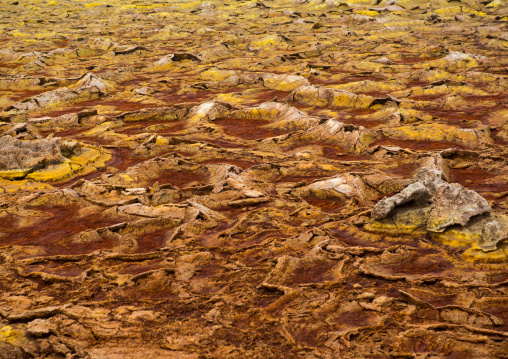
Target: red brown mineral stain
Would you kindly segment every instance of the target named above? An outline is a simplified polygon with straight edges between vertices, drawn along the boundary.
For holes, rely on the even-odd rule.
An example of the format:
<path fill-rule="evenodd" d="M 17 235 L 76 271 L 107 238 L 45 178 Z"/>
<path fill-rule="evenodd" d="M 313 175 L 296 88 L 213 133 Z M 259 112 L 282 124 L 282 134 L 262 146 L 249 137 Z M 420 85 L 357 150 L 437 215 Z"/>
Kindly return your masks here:
<path fill-rule="evenodd" d="M 439 274 L 452 267 L 450 262 L 440 257 L 434 256 L 430 257 L 425 255 L 412 258 L 408 258 L 404 260 L 400 260 L 390 265 L 389 271 L 395 275 L 400 274 Z"/>
<path fill-rule="evenodd" d="M 113 167 L 119 170 L 123 171 L 130 167 L 134 166 L 144 161 L 144 158 L 134 157 L 131 156 L 133 150 L 126 148 L 122 148 L 118 147 L 116 148 L 108 148 L 108 150 L 112 152 L 112 159 L 105 164 L 107 168 Z"/>
<path fill-rule="evenodd" d="M 201 161 L 199 163 L 204 165 L 205 164 L 227 164 L 237 166 L 243 169 L 247 169 L 253 166 L 258 165 L 264 163 L 262 162 L 253 161 L 245 160 L 240 160 L 224 158 L 225 159 L 209 159 Z"/>
<path fill-rule="evenodd" d="M 375 142 L 374 145 L 391 146 L 396 146 L 409 149 L 421 151 L 427 151 L 442 150 L 450 148 L 455 148 L 464 149 L 465 147 L 459 144 L 450 142 L 443 141 L 413 140 L 402 140 L 390 138 L 385 138 Z"/>
<path fill-rule="evenodd" d="M 289 280 L 290 283 L 298 284 L 315 283 L 321 283 L 327 281 L 333 281 L 334 277 L 332 272 L 335 267 L 338 263 L 330 261 L 330 262 L 313 263 L 305 264 L 300 264 L 295 270 Z"/>
<path fill-rule="evenodd" d="M 423 62 L 427 62 L 439 59 L 439 57 L 430 57 L 406 56 L 408 57 L 403 57 L 399 59 L 392 61 L 396 64 L 414 64 Z"/>
<path fill-rule="evenodd" d="M 394 167 L 387 169 L 382 170 L 387 173 L 402 177 L 403 178 L 410 178 L 418 168 L 418 164 L 414 162 L 410 162 L 412 163 L 404 163 L 398 164 Z"/>
<path fill-rule="evenodd" d="M 351 311 L 349 312 L 342 312 L 335 316 L 333 322 L 337 325 L 348 327 L 361 327 L 371 325 L 372 319 L 377 316 L 371 312 L 367 311 Z"/>
<path fill-rule="evenodd" d="M 61 265 L 63 264 L 53 263 L 49 262 L 44 264 L 42 269 L 37 268 L 38 265 L 34 268 L 27 267 L 28 271 L 32 268 L 34 272 L 38 271 L 65 277 L 75 277 L 81 275 L 86 269 L 86 267 L 76 266 L 76 263 Z"/>
<path fill-rule="evenodd" d="M 304 197 L 304 200 L 311 205 L 315 206 L 319 208 L 323 211 L 329 213 L 334 213 L 339 212 L 342 208 L 342 203 L 337 199 L 320 199 L 313 197 Z"/>
<path fill-rule="evenodd" d="M 442 155 L 451 170 L 451 183 L 459 183 L 487 198 L 496 216 L 505 215 L 508 189 L 503 158 L 507 141 L 500 122 L 484 132 L 494 143 L 468 144 L 383 138 L 357 154 L 332 138 L 322 142 L 293 129 L 270 128 L 278 118 L 250 119 L 224 118 L 214 121 L 223 130 L 210 133 L 185 121 L 149 120 L 122 124 L 117 117 L 122 112 L 180 104 L 187 108 L 231 94 L 242 101 L 235 109 L 277 100 L 323 120 L 328 118 L 375 132 L 384 131 L 383 112 L 394 103 L 362 108 L 307 105 L 290 101 L 290 92 L 266 89 L 261 79 L 265 74 L 300 75 L 319 86 L 396 82 L 408 94 L 413 87 L 448 89 L 440 94 L 407 98 L 398 106 L 411 106 L 429 117 L 407 125 L 444 123 L 461 129 L 481 129 L 492 124 L 491 115 L 508 108 L 501 8 L 489 6 L 489 1 L 467 3 L 471 11 L 457 16 L 439 12 L 439 0 L 367 17 L 355 14 L 381 1 L 364 1 L 363 9 L 327 1 L 317 7 L 299 0 L 288 6 L 275 1 L 239 4 L 227 0 L 184 6 L 137 1 L 130 10 L 116 4 L 89 7 L 70 1 L 46 6 L 37 0 L 9 1 L 3 5 L 9 24 L 0 39 L 0 84 L 4 107 L 57 87 L 20 88 L 38 76 L 47 84 L 56 79 L 70 84 L 89 71 L 113 85 L 101 94 L 21 114 L 10 111 L 0 114 L 0 133 L 15 125 L 48 114 L 56 116 L 94 108 L 119 126 L 113 132 L 125 135 L 158 134 L 172 139 L 154 155 L 132 156 L 136 149 L 116 148 L 117 135 L 86 136 L 87 125 L 41 130 L 42 137 L 51 135 L 101 146 L 113 154 L 105 169 L 50 184 L 58 188 L 11 190 L 15 183 L 0 189 L 0 269 L 1 309 L 6 323 L 12 313 L 27 313 L 48 306 L 63 306 L 59 314 L 42 319 L 59 327 L 48 336 L 27 335 L 22 341 L 1 346 L 15 355 L 43 357 L 56 350 L 68 356 L 121 356 L 144 357 L 177 356 L 287 358 L 335 355 L 354 358 L 429 357 L 482 359 L 504 357 L 503 334 L 508 328 L 508 309 L 503 293 L 507 276 L 501 263 L 470 263 L 462 255 L 466 247 L 453 248 L 424 236 L 367 234 L 362 226 L 373 203 L 357 203 L 348 199 L 303 198 L 289 188 L 347 173 L 354 175 L 384 172 L 402 185 L 421 167 L 420 154 L 454 148 L 477 152 L 458 151 Z M 158 184 L 181 188 L 181 201 L 196 201 L 225 216 L 203 233 L 184 226 L 171 243 L 174 227 L 136 235 L 136 253 L 116 255 L 123 242 L 94 235 L 94 229 L 139 220 L 119 213 L 116 208 L 90 204 L 61 206 L 27 206 L 25 200 L 45 196 L 56 199 L 80 179 L 93 180 L 114 188 L 120 174 L 130 174 L 132 188 Z M 270 193 L 269 203 L 229 207 L 230 202 L 243 194 L 229 186 L 214 194 L 207 165 L 232 164 L 246 170 L 263 163 L 244 177 L 248 186 Z M 500 317 L 505 323 L 495 326 L 473 321 L 474 314 L 468 315 L 468 328 L 452 325 L 438 315 L 439 306 L 462 305 Z M 204 82 L 199 74 L 213 67 L 236 72 L 259 80 L 234 86 Z M 341 258 L 318 242 L 296 247 L 286 240 L 324 227 L 331 237 L 323 242 L 343 248 Z M 178 62 L 164 71 L 154 72 L 153 62 L 174 51 L 200 56 L 203 60 Z M 301 259 L 278 286 L 271 286 L 274 270 L 284 255 Z M 173 163 L 169 170 L 136 164 L 176 151 L 187 159 Z M 460 67 L 461 60 L 431 62 L 459 49 L 478 59 L 479 67 Z M 176 275 L 178 264 L 191 258 L 195 271 L 189 280 Z M 268 48 L 254 48 L 252 41 L 276 34 L 283 36 L 283 43 L 268 44 Z M 410 307 L 401 289 L 438 308 Z M 112 51 L 138 45 L 152 50 L 113 57 Z M 413 149 L 385 154 L 370 151 L 376 144 Z M 383 32 L 392 22 L 412 36 L 402 37 Z M 143 97 L 132 90 L 147 85 L 156 92 Z M 368 91 L 360 94 L 384 99 L 389 91 Z M 276 143 L 262 139 L 289 133 L 293 135 Z M 488 96 L 468 95 L 464 87 L 483 90 Z M 15 329 L 36 325 L 29 320 L 11 323 Z M 31 64 L 37 56 L 46 64 L 33 72 Z M 502 255 L 502 251 L 483 253 L 483 259 Z M 430 80 L 434 75 L 443 76 L 443 86 Z M 382 57 L 390 57 L 391 63 L 372 63 Z M 403 276 L 405 280 L 386 279 L 383 275 Z M 334 270 L 344 263 L 338 282 Z M 487 82 L 482 74 L 501 75 Z M 74 235 L 90 230 L 92 235 L 79 238 Z M 368 309 L 384 296 L 391 299 Z M 23 36 L 27 29 L 37 32 L 36 36 Z M 367 275 L 358 268 L 369 268 L 375 275 Z M 352 86 L 350 91 L 359 94 L 362 86 Z M 445 100 L 460 99 L 456 108 Z M 108 25 L 100 27 L 106 13 Z M 200 257 L 206 250 L 212 257 Z M 295 209 L 312 207 L 302 213 Z"/>
<path fill-rule="evenodd" d="M 467 168 L 463 169 L 451 169 L 451 177 L 452 181 L 462 184 L 465 187 L 476 191 L 488 200 L 495 200 L 499 198 L 495 195 L 508 192 L 508 183 L 501 177 L 496 181 L 492 180 L 495 178 L 496 174 L 485 169 L 475 168 Z"/>
<path fill-rule="evenodd" d="M 196 185 L 199 184 L 204 184 L 207 178 L 205 174 L 198 170 L 194 171 L 190 171 L 182 170 L 180 171 L 168 170 L 160 173 L 160 175 L 152 179 L 150 185 L 152 185 L 158 181 L 159 185 L 166 184 L 170 184 L 182 188 L 186 187 L 192 184 Z"/>
<path fill-rule="evenodd" d="M 249 119 L 227 118 L 222 118 L 213 122 L 222 127 L 225 133 L 231 136 L 237 137 L 248 140 L 257 140 L 282 135 L 288 132 L 286 131 L 268 127 L 271 123 L 271 121 L 262 119 Z"/>
<path fill-rule="evenodd" d="M 89 253 L 99 248 L 110 245 L 110 243 L 97 242 L 84 244 L 72 244 L 66 241 L 75 235 L 85 230 L 106 227 L 121 222 L 121 221 L 110 218 L 97 214 L 86 215 L 79 218 L 68 214 L 77 213 L 80 207 L 72 206 L 52 206 L 50 207 L 39 207 L 36 209 L 47 213 L 50 217 L 25 228 L 14 227 L 10 228 L 7 235 L 0 239 L 0 245 L 39 245 L 44 247 L 48 254 L 76 254 Z"/>
<path fill-rule="evenodd" d="M 157 249 L 165 247 L 165 244 L 169 236 L 169 231 L 171 230 L 165 229 L 156 231 L 140 236 L 136 239 L 137 243 L 137 248 L 135 253 L 144 253 L 156 251 Z"/>
<path fill-rule="evenodd" d="M 15 91 L 15 95 L 11 97 L 11 100 L 15 101 L 19 101 L 24 99 L 29 98 L 48 91 L 48 89 L 44 89 L 40 90 L 29 90 Z"/>
<path fill-rule="evenodd" d="M 239 143 L 235 143 L 230 141 L 224 140 L 223 140 L 222 140 L 202 139 L 201 141 L 205 143 L 209 143 L 213 145 L 219 146 L 225 148 L 237 149 L 238 148 L 248 148 L 249 146 L 250 145 Z"/>
<path fill-rule="evenodd" d="M 119 273 L 124 274 L 128 274 L 135 275 L 157 269 L 162 266 L 161 262 L 157 261 L 144 261 L 144 262 L 129 264 L 127 265 L 123 265 L 121 269 L 120 268 Z"/>

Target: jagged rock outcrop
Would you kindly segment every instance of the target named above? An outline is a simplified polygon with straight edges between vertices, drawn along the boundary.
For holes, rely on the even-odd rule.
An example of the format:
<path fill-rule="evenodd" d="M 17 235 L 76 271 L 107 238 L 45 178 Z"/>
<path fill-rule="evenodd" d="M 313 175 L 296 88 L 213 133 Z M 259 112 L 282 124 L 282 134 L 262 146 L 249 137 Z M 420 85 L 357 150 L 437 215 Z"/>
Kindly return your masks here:
<path fill-rule="evenodd" d="M 52 106 L 62 105 L 66 103 L 86 101 L 103 96 L 111 86 L 96 76 L 90 73 L 83 76 L 78 82 L 68 87 L 59 88 L 55 90 L 44 92 L 31 98 L 29 98 L 5 108 L 4 111 L 16 114 L 22 114 L 28 112 L 38 111 L 46 108 Z"/>
<path fill-rule="evenodd" d="M 59 138 L 51 138 L 32 140 L 20 140 L 14 137 L 7 135 L 0 137 L 0 178 L 11 179 L 22 179 L 26 177 L 42 181 L 56 181 L 70 177 L 76 173 L 85 171 L 92 171 L 96 169 L 94 166 L 102 166 L 111 158 L 102 148 L 83 144 L 77 141 L 63 140 Z"/>
<path fill-rule="evenodd" d="M 45 167 L 46 165 L 59 163 L 64 159 L 60 150 L 62 140 L 58 138 L 27 141 L 19 140 L 11 136 L 7 135 L 0 137 L 0 171 L 15 170 L 20 170 L 33 171 Z"/>
<path fill-rule="evenodd" d="M 459 184 L 449 184 L 443 178 L 444 175 L 440 171 L 423 167 L 417 173 L 414 178 L 415 182 L 407 187 L 395 196 L 383 199 L 376 204 L 372 211 L 372 218 L 379 220 L 385 218 L 393 212 L 396 208 L 409 202 L 413 202 L 418 205 L 427 205 L 429 209 L 426 225 L 426 229 L 433 232 L 443 232 L 447 227 L 458 224 L 463 226 L 467 224 L 470 219 L 475 216 L 490 213 L 492 210 L 487 201 L 476 192 L 468 190 Z"/>
<path fill-rule="evenodd" d="M 278 102 L 270 101 L 272 102 L 265 102 L 258 106 L 249 108 L 240 109 L 232 112 L 230 116 L 249 119 L 264 119 L 272 122 L 271 127 L 283 130 L 295 131 L 302 129 L 308 129 L 318 125 L 321 121 L 319 118 L 311 116 L 287 104 Z"/>
<path fill-rule="evenodd" d="M 506 0 L 289 0 L 285 1 L 243 0 L 101 1 L 15 0 L 1 2 L 0 25 L 0 359 L 293 358 L 507 359 L 508 335 L 507 287 L 508 239 L 508 41 Z"/>
<path fill-rule="evenodd" d="M 487 200 L 473 190 L 469 190 L 457 183 L 447 183 L 444 174 L 438 168 L 442 159 L 425 159 L 422 163 L 427 163 L 430 167 L 421 167 L 413 178 L 414 182 L 395 195 L 381 200 L 373 207 L 371 214 L 374 221 L 367 226 L 367 230 L 406 233 L 421 233 L 420 229 L 424 229 L 434 234 L 435 238 L 462 237 L 461 243 L 468 244 L 485 252 L 497 250 L 497 245 L 508 238 L 508 228 L 505 217 L 497 217 L 491 213 L 492 209 Z"/>
<path fill-rule="evenodd" d="M 326 107 L 326 106 L 333 107 L 360 108 L 369 108 L 374 103 L 375 99 L 374 97 L 363 95 L 357 95 L 347 91 L 312 85 L 305 86 L 302 86 L 297 89 L 287 97 L 287 100 L 307 105 Z"/>

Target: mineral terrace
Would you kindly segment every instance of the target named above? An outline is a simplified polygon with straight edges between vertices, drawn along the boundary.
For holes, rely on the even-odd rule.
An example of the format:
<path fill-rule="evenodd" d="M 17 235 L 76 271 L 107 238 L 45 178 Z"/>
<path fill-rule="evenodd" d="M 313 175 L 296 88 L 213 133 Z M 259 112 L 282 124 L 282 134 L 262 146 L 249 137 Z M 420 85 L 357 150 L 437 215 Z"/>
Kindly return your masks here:
<path fill-rule="evenodd" d="M 508 8 L 506 0 L 211 0 L 3 0 L 0 12 L 0 359 L 301 358 L 350 359 L 507 359 L 508 355 Z"/>

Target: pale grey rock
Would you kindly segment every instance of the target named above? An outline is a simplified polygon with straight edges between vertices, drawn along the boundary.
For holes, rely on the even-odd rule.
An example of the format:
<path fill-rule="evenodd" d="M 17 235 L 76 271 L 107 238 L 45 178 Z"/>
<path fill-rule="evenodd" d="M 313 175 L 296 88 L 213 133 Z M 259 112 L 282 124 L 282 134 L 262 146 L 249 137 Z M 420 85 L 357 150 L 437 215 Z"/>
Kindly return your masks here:
<path fill-rule="evenodd" d="M 494 220 L 489 222 L 483 227 L 482 234 L 482 239 L 483 243 L 480 246 L 481 249 L 486 252 L 493 251 L 497 249 L 499 243 L 507 239 L 508 239 L 508 232 L 507 228 L 502 226 L 498 221 Z"/>
<path fill-rule="evenodd" d="M 29 140 L 25 141 L 9 136 L 2 136 L 0 139 L 0 170 L 23 169 L 36 170 L 42 168 L 48 164 L 60 163 L 63 159 L 61 151 L 61 142 L 59 138 L 55 138 L 35 140 Z"/>
<path fill-rule="evenodd" d="M 404 189 L 399 193 L 391 197 L 384 198 L 375 205 L 373 209 L 371 214 L 373 219 L 381 219 L 386 217 L 392 212 L 394 208 L 408 202 L 415 200 L 417 201 L 422 200 L 430 200 L 430 194 L 427 188 L 420 182 L 415 182 Z"/>
<path fill-rule="evenodd" d="M 474 191 L 465 189 L 462 185 L 456 183 L 454 184 L 443 183 L 437 187 L 433 198 L 432 207 L 427 224 L 427 230 L 435 232 L 441 232 L 451 225 L 459 224 L 463 226 L 467 224 L 470 219 L 475 216 L 491 212 L 491 208 L 488 203 L 484 198 Z"/>
<path fill-rule="evenodd" d="M 424 167 L 418 171 L 414 177 L 415 181 L 422 183 L 426 187 L 432 197 L 435 194 L 437 187 L 447 183 L 444 179 L 444 174 L 439 170 L 435 169 L 431 169 Z"/>
<path fill-rule="evenodd" d="M 382 219 L 394 214 L 395 210 L 402 205 L 415 200 L 415 205 L 423 205 L 427 202 L 430 209 L 425 225 L 427 230 L 433 232 L 442 232 L 452 225 L 467 225 L 471 218 L 480 215 L 491 213 L 491 208 L 486 200 L 480 195 L 474 191 L 465 188 L 459 184 L 450 184 L 443 179 L 446 177 L 440 169 L 441 165 L 431 160 L 433 166 L 421 168 L 414 177 L 415 182 L 408 186 L 396 195 L 388 198 L 384 198 L 375 205 L 371 213 L 371 217 L 376 220 Z M 495 231 L 494 226 L 491 231 Z M 490 248 L 488 244 L 486 248 Z"/>

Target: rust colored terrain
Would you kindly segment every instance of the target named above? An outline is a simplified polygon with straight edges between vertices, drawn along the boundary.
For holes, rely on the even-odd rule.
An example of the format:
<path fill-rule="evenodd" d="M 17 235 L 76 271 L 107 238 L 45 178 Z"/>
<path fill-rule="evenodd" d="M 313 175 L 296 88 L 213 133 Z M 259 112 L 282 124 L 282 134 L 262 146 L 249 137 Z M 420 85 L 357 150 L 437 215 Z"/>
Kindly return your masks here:
<path fill-rule="evenodd" d="M 0 359 L 54 359 L 241 358 L 508 359 L 508 8 L 504 0 L 262 0 L 172 1 L 124 0 L 4 0 L 0 12 Z"/>

